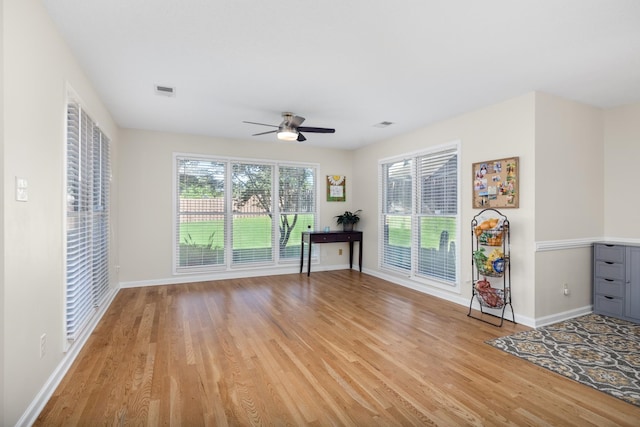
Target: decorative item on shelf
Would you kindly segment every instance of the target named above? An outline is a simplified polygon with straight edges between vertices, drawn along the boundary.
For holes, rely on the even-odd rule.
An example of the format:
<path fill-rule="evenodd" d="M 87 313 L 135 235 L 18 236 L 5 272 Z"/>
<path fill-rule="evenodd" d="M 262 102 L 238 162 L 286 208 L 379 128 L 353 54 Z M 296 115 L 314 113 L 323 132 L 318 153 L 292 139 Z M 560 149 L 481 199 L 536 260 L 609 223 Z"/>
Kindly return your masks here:
<path fill-rule="evenodd" d="M 360 220 L 359 214 L 362 210 L 357 210 L 354 212 L 346 211 L 342 214 L 335 216 L 337 224 L 343 226 L 343 231 L 353 231 L 354 227 Z"/>
<path fill-rule="evenodd" d="M 481 247 L 473 252 L 473 257 L 477 268 L 480 274 L 484 276 L 498 277 L 502 277 L 505 267 L 504 252 L 499 248 L 494 249 L 487 257 L 485 252 L 485 248 Z"/>
<path fill-rule="evenodd" d="M 502 308 L 504 304 L 504 293 L 503 289 L 492 288 L 490 282 L 485 279 L 477 282 L 475 286 L 476 291 L 476 295 L 479 303 L 484 306 L 491 308 Z"/>
<path fill-rule="evenodd" d="M 490 246 L 501 246 L 502 244 L 503 229 L 504 221 L 498 218 L 490 218 L 482 222 L 475 227 L 474 232 L 477 237 L 480 244 Z"/>

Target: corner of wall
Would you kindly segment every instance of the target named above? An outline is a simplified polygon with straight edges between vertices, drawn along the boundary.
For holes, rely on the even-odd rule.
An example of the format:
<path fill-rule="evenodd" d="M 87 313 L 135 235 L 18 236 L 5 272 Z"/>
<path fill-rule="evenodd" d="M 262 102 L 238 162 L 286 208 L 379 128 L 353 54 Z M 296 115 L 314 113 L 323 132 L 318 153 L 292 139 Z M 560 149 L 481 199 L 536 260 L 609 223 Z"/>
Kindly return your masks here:
<path fill-rule="evenodd" d="M 0 172 L 0 199 L 2 202 L 0 209 L 0 414 L 5 414 L 5 376 L 4 372 L 5 360 L 5 310 L 4 306 L 5 302 L 5 267 L 4 269 L 5 255 L 4 250 L 5 244 L 4 231 L 5 227 L 4 214 L 4 207 L 6 204 L 4 201 L 4 189 L 5 179 L 4 172 L 6 169 L 4 166 L 4 106 L 5 95 L 4 97 L 4 0 L 0 0 Z M 4 415 L 0 419 L 0 424 L 5 424 Z"/>

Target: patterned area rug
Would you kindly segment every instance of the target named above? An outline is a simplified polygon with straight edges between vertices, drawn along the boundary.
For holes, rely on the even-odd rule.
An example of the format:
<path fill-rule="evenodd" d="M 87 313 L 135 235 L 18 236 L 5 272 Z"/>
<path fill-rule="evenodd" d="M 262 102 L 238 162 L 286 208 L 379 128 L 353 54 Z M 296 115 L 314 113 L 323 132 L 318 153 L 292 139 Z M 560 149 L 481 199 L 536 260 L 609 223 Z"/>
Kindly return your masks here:
<path fill-rule="evenodd" d="M 534 330 L 522 332 L 509 336 L 490 340 L 485 343 L 509 353 L 635 405 L 640 407 L 640 325 L 600 315 L 590 314 Z"/>

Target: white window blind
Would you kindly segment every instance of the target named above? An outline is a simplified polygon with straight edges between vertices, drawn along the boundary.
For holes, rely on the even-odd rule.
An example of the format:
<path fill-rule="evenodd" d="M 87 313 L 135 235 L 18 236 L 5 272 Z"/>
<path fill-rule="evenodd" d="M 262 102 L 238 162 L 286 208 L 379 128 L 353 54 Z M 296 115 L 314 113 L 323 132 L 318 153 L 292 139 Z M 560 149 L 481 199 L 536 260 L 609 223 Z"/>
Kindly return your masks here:
<path fill-rule="evenodd" d="M 315 169 L 310 167 L 290 166 L 279 166 L 279 182 L 278 195 L 280 215 L 279 224 L 279 257 L 283 260 L 299 260 L 300 250 L 301 233 L 309 228 L 315 229 L 316 195 L 316 178 Z"/>
<path fill-rule="evenodd" d="M 252 163 L 233 163 L 232 168 L 232 184 L 233 202 L 232 235 L 233 254 L 232 265 L 263 263 L 270 263 L 274 261 L 273 249 L 274 245 L 273 200 L 273 180 L 274 170 L 273 165 Z"/>
<path fill-rule="evenodd" d="M 381 173 L 382 183 L 381 187 L 382 193 L 380 200 L 383 200 L 381 225 L 382 229 L 380 234 L 382 241 L 380 245 L 382 258 L 381 265 L 393 270 L 410 271 L 412 254 L 411 240 L 413 204 L 413 159 L 403 159 L 392 163 L 383 164 Z"/>
<path fill-rule="evenodd" d="M 67 116 L 67 144 L 66 148 L 67 194 L 66 226 L 67 232 L 66 255 L 66 326 L 68 339 L 74 340 L 104 301 L 109 285 L 109 214 L 110 162 L 109 141 L 92 120 L 82 109 L 77 102 L 72 101 L 68 103 Z"/>
<path fill-rule="evenodd" d="M 238 268 L 298 261 L 300 256 L 301 232 L 315 226 L 317 214 L 316 189 L 316 166 L 226 159 L 176 155 L 176 202 L 176 272 L 185 272 L 206 269 Z"/>
<path fill-rule="evenodd" d="M 417 157 L 416 161 L 417 169 L 416 181 L 419 210 L 416 217 L 417 229 L 413 235 L 414 241 L 412 246 L 417 248 L 417 267 L 416 274 L 424 277 L 440 279 L 447 282 L 456 282 L 456 256 L 458 200 L 457 149 L 453 148 Z"/>
<path fill-rule="evenodd" d="M 381 268 L 404 272 L 412 276 L 435 280 L 453 285 L 457 283 L 458 260 L 457 245 L 459 241 L 458 190 L 458 146 L 454 145 L 441 148 L 434 151 L 413 154 L 405 158 L 382 162 L 380 166 L 380 179 L 381 221 L 380 243 L 381 251 L 380 264 Z"/>
<path fill-rule="evenodd" d="M 227 211 L 225 203 L 225 188 L 227 165 L 221 162 L 203 159 L 178 158 L 176 167 L 177 191 L 176 197 L 177 211 L 176 238 L 177 270 L 199 267 L 223 267 L 225 263 L 225 223 L 227 219 Z"/>

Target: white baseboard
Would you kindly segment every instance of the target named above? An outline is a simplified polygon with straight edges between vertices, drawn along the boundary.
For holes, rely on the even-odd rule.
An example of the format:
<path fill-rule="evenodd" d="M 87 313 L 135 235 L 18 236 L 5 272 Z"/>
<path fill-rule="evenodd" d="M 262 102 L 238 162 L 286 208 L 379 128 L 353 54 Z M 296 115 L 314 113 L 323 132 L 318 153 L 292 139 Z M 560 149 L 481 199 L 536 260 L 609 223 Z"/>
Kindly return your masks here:
<path fill-rule="evenodd" d="M 114 288 L 109 290 L 104 303 L 93 318 L 87 325 L 81 333 L 79 337 L 64 355 L 62 359 L 36 396 L 16 424 L 16 426 L 23 426 L 27 427 L 33 425 L 39 415 L 61 382 L 94 330 L 113 301 L 120 288 Z"/>
<path fill-rule="evenodd" d="M 169 277 L 138 281 L 130 281 L 120 282 L 120 288 L 130 288 L 150 286 L 156 286 L 221 280 L 242 278 L 292 274 L 300 274 L 300 269 L 299 265 L 292 266 L 234 270 L 227 270 L 216 272 L 210 272 L 203 274 L 182 274 Z M 312 264 L 311 272 L 339 270 L 348 269 L 349 265 L 332 265 L 324 266 L 320 264 Z M 306 274 L 306 265 L 302 274 Z M 355 264 L 352 268 L 356 269 L 358 268 Z"/>
<path fill-rule="evenodd" d="M 583 307 L 563 312 L 535 319 L 535 323 L 534 327 L 538 328 L 544 326 L 563 321 L 573 318 L 592 313 L 593 307 L 590 305 Z"/>

